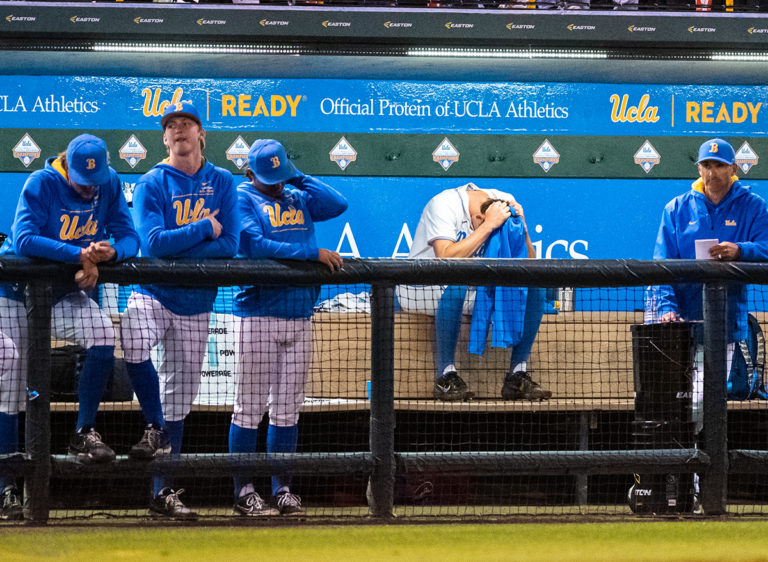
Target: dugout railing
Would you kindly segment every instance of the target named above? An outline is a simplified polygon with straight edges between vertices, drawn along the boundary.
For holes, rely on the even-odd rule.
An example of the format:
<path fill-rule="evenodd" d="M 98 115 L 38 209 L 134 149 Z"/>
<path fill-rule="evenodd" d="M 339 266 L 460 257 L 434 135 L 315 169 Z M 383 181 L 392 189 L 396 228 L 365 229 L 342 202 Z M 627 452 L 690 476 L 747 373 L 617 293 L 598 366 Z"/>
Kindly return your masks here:
<path fill-rule="evenodd" d="M 315 455 L 302 453 L 284 456 L 298 474 L 360 475 L 369 478 L 368 502 L 372 516 L 388 519 L 394 511 L 396 475 L 429 472 L 434 474 L 479 473 L 530 475 L 572 475 L 583 487 L 587 476 L 620 473 L 671 474 L 699 474 L 700 500 L 704 515 L 722 515 L 728 510 L 728 476 L 736 474 L 762 474 L 768 467 L 768 451 L 761 449 L 729 449 L 726 385 L 726 286 L 730 283 L 768 285 L 768 270 L 761 264 L 698 261 L 566 260 L 460 260 L 346 259 L 343 270 L 333 273 L 318 264 L 304 262 L 255 260 L 166 261 L 138 259 L 101 267 L 100 282 L 126 284 L 170 282 L 183 285 L 304 284 L 342 285 L 363 284 L 370 287 L 371 302 L 370 317 L 370 416 L 369 447 L 367 451 Z M 466 451 L 398 452 L 395 442 L 396 404 L 394 386 L 396 285 L 400 284 L 544 287 L 636 287 L 692 281 L 703 283 L 704 415 L 704 430 L 696 447 L 649 449 L 591 450 L 585 440 L 577 450 Z M 57 280 L 74 276 L 77 266 L 8 258 L 0 260 L 0 282 L 26 283 L 29 330 L 28 381 L 24 453 L 0 457 L 0 463 L 25 478 L 25 521 L 38 524 L 49 520 L 51 479 L 79 478 L 108 479 L 126 475 L 163 473 L 171 467 L 175 475 L 230 475 L 243 466 L 268 475 L 270 463 L 262 454 L 242 455 L 225 454 L 185 455 L 140 464 L 121 455 L 113 465 L 83 466 L 62 455 L 51 455 L 51 287 Z"/>

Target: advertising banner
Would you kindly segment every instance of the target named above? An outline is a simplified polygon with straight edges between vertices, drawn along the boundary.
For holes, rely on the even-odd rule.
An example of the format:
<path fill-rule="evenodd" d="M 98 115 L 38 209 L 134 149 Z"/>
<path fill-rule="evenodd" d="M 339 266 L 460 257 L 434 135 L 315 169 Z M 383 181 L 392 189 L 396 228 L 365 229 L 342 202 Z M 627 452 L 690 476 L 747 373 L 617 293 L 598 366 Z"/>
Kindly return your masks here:
<path fill-rule="evenodd" d="M 545 132 L 585 135 L 763 135 L 768 129 L 768 87 L 730 86 L 557 83 L 482 83 L 317 79 L 157 79 L 109 77 L 56 77 L 8 76 L 0 87 L 0 110 L 3 128 L 64 128 L 156 130 L 159 116 L 167 105 L 183 99 L 193 101 L 204 114 L 209 129 L 322 132 L 358 132 L 527 134 Z"/>

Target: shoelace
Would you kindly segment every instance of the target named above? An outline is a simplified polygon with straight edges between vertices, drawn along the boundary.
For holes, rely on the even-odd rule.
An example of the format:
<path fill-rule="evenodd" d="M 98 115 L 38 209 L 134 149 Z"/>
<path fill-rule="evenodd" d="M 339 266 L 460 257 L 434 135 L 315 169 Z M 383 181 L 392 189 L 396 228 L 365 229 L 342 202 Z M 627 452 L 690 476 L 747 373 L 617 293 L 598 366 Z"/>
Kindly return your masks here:
<path fill-rule="evenodd" d="M 525 371 L 518 371 L 518 372 L 512 374 L 513 377 L 517 377 L 529 383 L 533 386 L 540 386 L 537 382 L 533 381 L 533 380 L 529 374 Z"/>
<path fill-rule="evenodd" d="M 16 507 L 21 507 L 21 503 L 14 489 L 10 489 L 2 493 L 3 499 L 2 506 L 3 510 L 7 510 Z"/>
<path fill-rule="evenodd" d="M 89 432 L 85 434 L 85 441 L 91 445 L 91 446 L 96 445 L 100 445 L 103 443 L 100 434 L 94 430 L 90 430 Z"/>
<path fill-rule="evenodd" d="M 279 508 L 287 506 L 296 507 L 300 507 L 301 501 L 299 497 L 289 492 L 279 495 L 277 502 Z"/>
<path fill-rule="evenodd" d="M 265 506 L 264 502 L 262 498 L 256 494 L 249 494 L 245 499 L 245 503 L 248 508 L 253 508 L 257 510 L 261 510 Z"/>
<path fill-rule="evenodd" d="M 160 441 L 160 430 L 153 428 L 145 430 L 143 440 L 147 442 L 151 448 L 157 449 Z"/>
<path fill-rule="evenodd" d="M 165 500 L 167 505 L 174 509 L 178 508 L 185 509 L 183 502 L 179 499 L 179 495 L 184 492 L 184 488 L 179 489 L 171 492 L 166 496 Z"/>
<path fill-rule="evenodd" d="M 460 378 L 457 373 L 451 372 L 446 375 L 445 382 L 444 388 L 457 388 L 461 387 L 463 382 Z"/>

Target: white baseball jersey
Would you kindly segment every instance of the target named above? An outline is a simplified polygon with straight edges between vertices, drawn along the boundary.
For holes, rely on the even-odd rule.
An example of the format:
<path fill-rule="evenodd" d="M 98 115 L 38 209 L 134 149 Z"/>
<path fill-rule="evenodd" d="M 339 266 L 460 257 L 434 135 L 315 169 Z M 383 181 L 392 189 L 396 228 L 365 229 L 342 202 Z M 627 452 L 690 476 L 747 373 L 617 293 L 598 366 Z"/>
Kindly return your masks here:
<path fill-rule="evenodd" d="M 422 213 L 409 254 L 409 258 L 435 258 L 435 253 L 431 243 L 437 240 L 447 240 L 457 242 L 469 236 L 473 230 L 469 208 L 467 192 L 473 190 L 480 190 L 487 194 L 489 198 L 514 201 L 514 197 L 510 194 L 493 189 L 481 189 L 471 182 L 459 187 L 442 191 L 430 200 Z M 406 311 L 434 315 L 445 287 L 441 286 L 418 286 L 398 285 L 396 291 L 401 308 Z M 470 288 L 464 307 L 464 314 L 471 314 L 474 301 L 474 289 Z"/>
<path fill-rule="evenodd" d="M 468 205 L 467 191 L 478 190 L 487 193 L 489 198 L 510 201 L 514 201 L 514 197 L 510 194 L 494 189 L 482 189 L 472 183 L 468 183 L 459 187 L 443 191 L 432 198 L 428 203 L 423 211 L 416 230 L 408 258 L 434 258 L 435 254 L 431 243 L 437 240 L 446 240 L 457 242 L 469 236 L 473 230 Z"/>

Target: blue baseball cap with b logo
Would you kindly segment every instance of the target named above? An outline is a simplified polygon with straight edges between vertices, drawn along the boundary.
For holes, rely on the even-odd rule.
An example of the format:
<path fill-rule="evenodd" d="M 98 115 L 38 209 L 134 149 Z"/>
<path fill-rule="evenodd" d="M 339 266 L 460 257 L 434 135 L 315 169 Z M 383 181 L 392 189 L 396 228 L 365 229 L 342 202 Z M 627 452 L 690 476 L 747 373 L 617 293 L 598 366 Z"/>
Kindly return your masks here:
<path fill-rule="evenodd" d="M 161 126 L 163 130 L 165 130 L 168 120 L 174 117 L 180 116 L 187 117 L 195 121 L 201 128 L 202 126 L 201 120 L 197 110 L 190 100 L 182 100 L 176 103 L 169 103 L 163 113 L 161 120 Z"/>
<path fill-rule="evenodd" d="M 69 144 L 66 153 L 66 158 L 69 176 L 71 181 L 80 185 L 89 186 L 103 185 L 109 183 L 110 175 L 107 146 L 103 140 L 90 134 L 83 134 L 72 140 Z"/>
<path fill-rule="evenodd" d="M 733 147 L 726 141 L 716 137 L 705 142 L 700 146 L 697 163 L 707 160 L 714 160 L 728 164 L 735 164 L 735 153 Z"/>
<path fill-rule="evenodd" d="M 248 158 L 249 167 L 259 182 L 266 185 L 272 185 L 284 182 L 297 176 L 298 171 L 287 155 L 285 149 L 281 143 L 272 139 L 259 139 L 253 143 L 249 151 Z"/>

